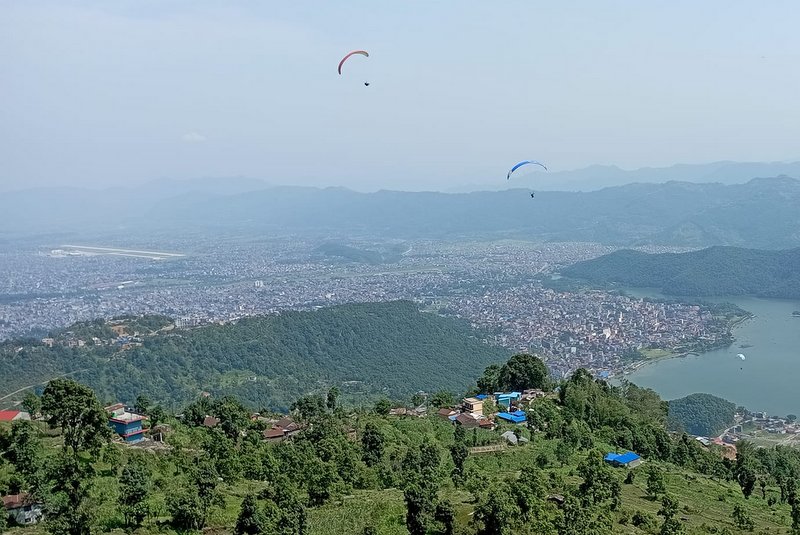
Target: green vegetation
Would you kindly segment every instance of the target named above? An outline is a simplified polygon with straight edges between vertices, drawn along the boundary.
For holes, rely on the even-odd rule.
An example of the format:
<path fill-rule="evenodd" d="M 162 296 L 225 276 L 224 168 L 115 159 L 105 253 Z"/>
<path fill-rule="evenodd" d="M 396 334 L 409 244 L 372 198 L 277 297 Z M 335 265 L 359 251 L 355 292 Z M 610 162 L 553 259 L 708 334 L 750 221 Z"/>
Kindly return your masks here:
<path fill-rule="evenodd" d="M 800 298 L 800 248 L 785 250 L 760 250 L 729 247 L 712 247 L 704 250 L 682 253 L 648 254 L 630 250 L 622 250 L 591 260 L 574 264 L 563 271 L 564 276 L 600 284 L 618 284 L 623 286 L 660 288 L 664 294 L 702 297 L 707 296 L 745 295 L 779 298 Z"/>
<path fill-rule="evenodd" d="M 396 244 L 385 247 L 383 250 L 372 250 L 357 248 L 338 243 L 329 243 L 331 242 L 320 245 L 313 252 L 329 257 L 339 258 L 346 261 L 374 265 L 399 262 L 408 246 L 401 244 Z"/>
<path fill-rule="evenodd" d="M 183 419 L 168 414 L 167 442 L 150 453 L 136 447 L 108 443 L 108 428 L 95 417 L 99 404 L 91 391 L 69 380 L 55 381 L 46 387 L 41 406 L 50 423 L 68 432 L 77 421 L 94 422 L 73 441 L 43 422 L 17 422 L 0 430 L 0 491 L 29 492 L 43 503 L 49 515 L 42 526 L 12 528 L 16 535 L 42 533 L 83 535 L 122 529 L 140 534 L 209 532 L 213 533 L 310 535 L 357 534 L 575 534 L 738 533 L 783 533 L 800 528 L 800 504 L 796 483 L 800 476 L 800 452 L 787 448 L 758 449 L 742 442 L 736 462 L 724 460 L 717 451 L 704 448 L 685 434 L 670 435 L 665 431 L 666 405 L 654 392 L 628 384 L 614 388 L 579 369 L 550 396 L 537 399 L 528 406 L 529 427 L 504 425 L 495 430 L 466 430 L 434 415 L 422 418 L 385 416 L 368 409 L 341 410 L 336 395 L 310 395 L 295 401 L 292 415 L 301 430 L 277 444 L 261 439 L 271 421 L 250 417 L 250 410 L 233 397 L 198 399 L 183 410 Z M 633 450 L 643 455 L 647 464 L 633 470 L 613 468 L 602 461 L 603 452 Z M 511 429 L 532 441 L 488 454 L 470 454 L 471 446 L 503 443 L 499 433 Z M 200 423 L 208 413 L 220 420 L 212 429 Z"/>
<path fill-rule="evenodd" d="M 177 408 L 206 391 L 218 396 L 232 394 L 253 407 L 286 410 L 294 399 L 311 391 L 326 391 L 329 386 L 338 386 L 345 401 L 371 403 L 378 395 L 404 399 L 419 390 L 465 390 L 484 366 L 507 358 L 507 351 L 480 342 L 466 322 L 422 313 L 410 302 L 345 305 L 308 312 L 288 312 L 280 315 L 242 319 L 234 324 L 214 325 L 186 331 L 176 330 L 145 338 L 141 346 L 122 351 L 117 346 L 68 347 L 58 344 L 51 348 L 35 341 L 10 341 L 0 344 L 0 364 L 5 372 L 0 376 L 0 392 L 8 392 L 66 374 L 92 387 L 102 399 L 133 403 L 137 396 L 144 395 L 166 407 Z"/>
<path fill-rule="evenodd" d="M 712 395 L 703 393 L 696 393 L 669 402 L 669 423 L 672 428 L 695 435 L 704 436 L 715 436 L 725 429 L 733 424 L 736 407 L 734 403 Z"/>

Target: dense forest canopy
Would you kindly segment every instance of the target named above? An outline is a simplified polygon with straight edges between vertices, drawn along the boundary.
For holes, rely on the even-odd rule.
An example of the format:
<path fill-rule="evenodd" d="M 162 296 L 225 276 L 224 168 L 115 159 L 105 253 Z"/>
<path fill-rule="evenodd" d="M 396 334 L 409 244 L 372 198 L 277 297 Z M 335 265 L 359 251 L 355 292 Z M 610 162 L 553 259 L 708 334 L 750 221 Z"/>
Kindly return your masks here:
<path fill-rule="evenodd" d="M 712 247 L 707 249 L 684 253 L 648 254 L 630 250 L 619 251 L 591 260 L 575 264 L 562 271 L 564 276 L 601 284 L 610 283 L 634 287 L 655 287 L 670 295 L 701 296 L 747 295 L 778 298 L 800 298 L 800 248 L 785 250 L 760 250 L 731 247 Z"/>
<path fill-rule="evenodd" d="M 176 330 L 143 339 L 143 345 L 123 351 L 117 347 L 49 347 L 37 342 L 10 341 L 0 345 L 0 362 L 6 372 L 0 378 L 0 392 L 8 392 L 67 373 L 94 388 L 103 399 L 132 402 L 140 393 L 174 408 L 205 391 L 218 395 L 233 394 L 253 406 L 286 410 L 293 399 L 308 392 L 338 386 L 345 397 L 367 401 L 377 395 L 405 397 L 417 390 L 450 389 L 463 392 L 485 365 L 505 360 L 508 351 L 482 343 L 466 322 L 420 312 L 415 304 L 408 302 L 346 305 L 306 312 L 288 312 L 273 316 L 244 318 L 232 324 L 208 326 L 190 330 Z M 149 330 L 162 326 L 158 318 L 150 323 L 138 318 L 136 325 Z"/>
<path fill-rule="evenodd" d="M 669 402 L 669 419 L 671 427 L 694 435 L 705 436 L 715 436 L 734 423 L 734 416 L 736 408 L 735 404 L 724 399 L 706 393 L 696 393 Z"/>

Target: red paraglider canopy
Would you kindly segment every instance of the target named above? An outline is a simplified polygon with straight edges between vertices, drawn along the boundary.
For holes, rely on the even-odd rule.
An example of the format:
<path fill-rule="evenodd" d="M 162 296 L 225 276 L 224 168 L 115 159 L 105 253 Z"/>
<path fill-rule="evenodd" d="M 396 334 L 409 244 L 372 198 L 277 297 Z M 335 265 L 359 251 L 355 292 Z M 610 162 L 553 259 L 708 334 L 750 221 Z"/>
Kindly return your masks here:
<path fill-rule="evenodd" d="M 342 58 L 338 65 L 338 74 L 341 75 L 342 73 L 342 67 L 346 60 L 352 56 L 357 54 L 362 55 L 366 57 L 370 57 L 367 51 L 361 50 L 356 50 L 350 52 Z"/>

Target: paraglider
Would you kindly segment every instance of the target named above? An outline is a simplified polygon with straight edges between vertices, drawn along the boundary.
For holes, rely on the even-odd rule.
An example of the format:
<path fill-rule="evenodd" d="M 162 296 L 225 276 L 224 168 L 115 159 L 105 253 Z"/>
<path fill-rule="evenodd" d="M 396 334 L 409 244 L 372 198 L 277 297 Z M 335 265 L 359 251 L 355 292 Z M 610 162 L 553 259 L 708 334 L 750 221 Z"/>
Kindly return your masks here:
<path fill-rule="evenodd" d="M 740 360 L 744 361 L 746 358 L 744 354 L 740 353 L 736 355 Z"/>
<path fill-rule="evenodd" d="M 515 165 L 509 170 L 507 175 L 507 179 L 510 179 L 511 175 L 519 168 L 525 165 L 529 165 L 529 164 L 542 166 L 541 167 L 547 171 L 547 167 L 540 162 L 533 160 L 526 160 L 520 162 Z"/>
<path fill-rule="evenodd" d="M 369 52 L 362 50 L 354 50 L 345 55 L 341 60 L 338 65 L 337 71 L 339 75 L 342 75 L 342 68 L 345 62 L 351 57 L 355 55 L 361 55 L 369 58 Z M 368 82 L 364 82 L 365 87 L 371 84 Z"/>

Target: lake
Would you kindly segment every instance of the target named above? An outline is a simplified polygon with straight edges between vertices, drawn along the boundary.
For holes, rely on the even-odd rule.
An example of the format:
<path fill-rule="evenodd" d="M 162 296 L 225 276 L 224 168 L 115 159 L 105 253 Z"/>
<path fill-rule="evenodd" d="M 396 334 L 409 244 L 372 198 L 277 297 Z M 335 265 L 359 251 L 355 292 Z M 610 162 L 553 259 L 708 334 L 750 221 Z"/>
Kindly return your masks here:
<path fill-rule="evenodd" d="M 756 315 L 734 329 L 735 343 L 728 348 L 715 350 L 696 356 L 668 359 L 649 364 L 626 376 L 632 383 L 654 389 L 665 399 L 673 399 L 697 392 L 705 392 L 719 396 L 754 411 L 765 411 L 772 415 L 800 414 L 800 318 L 792 316 L 792 312 L 800 309 L 800 301 L 741 297 L 708 298 L 707 300 L 733 303 Z M 627 294 L 643 297 L 665 297 L 656 292 L 632 288 Z M 740 352 L 747 358 L 743 361 L 736 357 Z"/>

